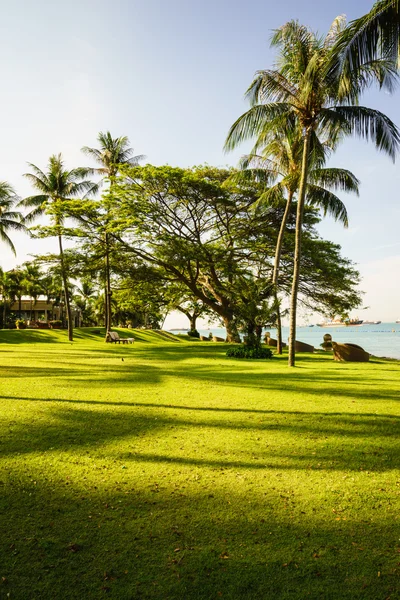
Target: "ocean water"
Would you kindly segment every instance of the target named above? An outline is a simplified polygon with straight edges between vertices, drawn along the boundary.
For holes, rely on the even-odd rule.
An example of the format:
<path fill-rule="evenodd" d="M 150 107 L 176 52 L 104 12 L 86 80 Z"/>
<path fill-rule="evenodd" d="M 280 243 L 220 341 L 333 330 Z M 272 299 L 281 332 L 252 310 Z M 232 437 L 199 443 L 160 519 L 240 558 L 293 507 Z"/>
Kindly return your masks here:
<path fill-rule="evenodd" d="M 329 333 L 332 337 L 333 341 L 340 342 L 347 342 L 357 344 L 373 355 L 383 357 L 388 357 L 400 359 L 400 324 L 392 323 L 382 323 L 378 325 L 365 325 L 350 327 L 297 327 L 296 339 L 313 345 L 317 350 L 323 341 L 324 334 Z M 208 336 L 210 332 L 214 335 L 225 338 L 226 334 L 226 330 L 222 328 L 210 326 L 210 329 L 199 329 L 200 334 Z M 289 327 L 283 327 L 283 340 L 287 342 L 289 331 Z M 272 328 L 268 330 L 273 338 L 276 337 L 276 331 Z M 184 331 L 172 330 L 175 333 L 185 333 Z"/>

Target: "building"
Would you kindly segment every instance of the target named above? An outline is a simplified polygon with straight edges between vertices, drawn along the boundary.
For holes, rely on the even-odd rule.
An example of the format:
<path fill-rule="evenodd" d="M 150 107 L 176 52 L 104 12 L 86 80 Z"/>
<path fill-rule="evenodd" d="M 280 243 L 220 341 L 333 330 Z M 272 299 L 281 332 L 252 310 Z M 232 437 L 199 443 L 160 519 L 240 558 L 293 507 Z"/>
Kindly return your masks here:
<path fill-rule="evenodd" d="M 18 318 L 25 320 L 29 324 L 36 322 L 46 323 L 53 320 L 60 320 L 64 322 L 66 318 L 66 312 L 63 302 L 56 305 L 41 297 L 35 300 L 32 298 L 22 297 L 21 302 L 17 301 L 13 302 L 9 308 L 9 311 L 17 315 Z M 81 310 L 76 307 L 71 307 L 75 328 L 81 326 L 82 320 Z"/>

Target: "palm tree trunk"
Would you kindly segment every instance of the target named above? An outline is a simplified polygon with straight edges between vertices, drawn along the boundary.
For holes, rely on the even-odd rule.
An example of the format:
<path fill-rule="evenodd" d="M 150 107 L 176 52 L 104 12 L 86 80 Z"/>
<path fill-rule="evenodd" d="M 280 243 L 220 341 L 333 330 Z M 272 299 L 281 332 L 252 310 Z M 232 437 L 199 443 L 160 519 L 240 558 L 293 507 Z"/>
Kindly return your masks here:
<path fill-rule="evenodd" d="M 65 266 L 64 256 L 62 242 L 62 238 L 61 234 L 58 235 L 61 269 L 61 273 L 63 282 L 65 301 L 67 315 L 68 325 L 68 337 L 69 341 L 73 341 L 73 328 L 72 315 L 69 298 L 68 281 Z"/>
<path fill-rule="evenodd" d="M 306 128 L 304 139 L 301 177 L 299 189 L 296 221 L 295 244 L 294 265 L 290 311 L 289 348 L 289 357 L 288 364 L 291 368 L 295 366 L 295 346 L 296 330 L 297 302 L 299 283 L 300 271 L 301 249 L 302 229 L 303 217 L 308 175 L 309 150 L 312 130 L 310 126 Z"/>
<path fill-rule="evenodd" d="M 111 295 L 112 297 L 110 278 L 110 263 L 109 244 L 109 240 L 107 232 L 105 235 L 105 268 L 106 290 L 106 337 L 111 329 L 112 322 L 111 321 L 112 317 L 111 308 Z"/>
<path fill-rule="evenodd" d="M 274 292 L 277 314 L 277 354 L 282 355 L 282 326 L 279 302 L 278 292 L 279 269 L 284 235 L 291 207 L 293 196 L 293 191 L 289 191 L 284 213 L 281 224 L 276 246 L 274 268 L 272 281 L 274 288 Z"/>

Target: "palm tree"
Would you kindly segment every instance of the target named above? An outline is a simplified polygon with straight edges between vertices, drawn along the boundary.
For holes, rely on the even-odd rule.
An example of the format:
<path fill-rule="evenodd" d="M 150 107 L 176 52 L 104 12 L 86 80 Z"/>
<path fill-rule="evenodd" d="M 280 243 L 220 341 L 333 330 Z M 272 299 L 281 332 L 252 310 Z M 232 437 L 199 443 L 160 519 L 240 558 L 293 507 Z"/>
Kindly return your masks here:
<path fill-rule="evenodd" d="M 9 287 L 9 294 L 10 300 L 18 299 L 18 318 L 21 319 L 22 313 L 22 297 L 25 291 L 25 283 L 23 271 L 18 267 L 13 269 L 7 273 L 8 277 Z"/>
<path fill-rule="evenodd" d="M 7 304 L 10 304 L 15 300 L 17 291 L 14 279 L 11 271 L 7 272 L 3 271 L 0 267 L 0 292 L 2 299 L 3 304 L 3 308 L 2 327 L 5 328 L 6 324 Z"/>
<path fill-rule="evenodd" d="M 30 298 L 30 320 L 32 320 L 32 316 L 33 308 L 36 303 L 38 296 L 43 293 L 43 286 L 41 281 L 42 273 L 39 266 L 32 262 L 25 262 L 23 265 L 23 281 L 24 287 L 26 292 Z"/>
<path fill-rule="evenodd" d="M 63 284 L 68 323 L 68 340 L 73 341 L 73 323 L 70 303 L 67 267 L 63 250 L 62 227 L 65 219 L 62 209 L 61 203 L 78 196 L 86 196 L 96 190 L 96 186 L 86 179 L 89 174 L 89 169 L 83 168 L 77 168 L 69 171 L 65 169 L 61 154 L 50 156 L 46 174 L 33 164 L 28 163 L 34 173 L 26 173 L 25 176 L 40 193 L 26 198 L 20 203 L 23 207 L 32 208 L 31 212 L 23 220 L 28 223 L 52 210 L 52 220 L 58 238 L 59 248 L 60 268 Z"/>
<path fill-rule="evenodd" d="M 16 251 L 13 243 L 8 234 L 10 230 L 27 232 L 25 225 L 21 221 L 23 216 L 19 212 L 12 210 L 18 199 L 12 186 L 4 181 L 0 183 L 0 239 L 10 248 L 14 255 L 16 255 Z"/>
<path fill-rule="evenodd" d="M 87 280 L 81 280 L 80 285 L 75 287 L 77 294 L 74 298 L 76 304 L 81 311 L 84 322 L 84 325 L 93 324 L 93 307 L 97 290 L 91 281 Z"/>
<path fill-rule="evenodd" d="M 400 133 L 392 121 L 381 112 L 357 104 L 358 97 L 369 82 L 367 70 L 360 78 L 355 74 L 346 97 L 340 85 L 340 79 L 332 73 L 327 75 L 335 42 L 342 29 L 341 19 L 336 19 L 324 41 L 319 39 L 307 28 L 291 21 L 275 32 L 271 43 L 280 50 L 277 68 L 258 72 L 247 92 L 252 107 L 234 123 L 228 135 L 226 148 L 230 149 L 248 139 L 266 135 L 277 126 L 290 123 L 302 133 L 302 161 L 297 200 L 294 267 L 290 307 L 289 366 L 295 366 L 295 344 L 297 305 L 300 269 L 302 224 L 307 187 L 309 182 L 310 160 L 313 136 L 332 140 L 333 146 L 343 135 L 355 135 L 374 142 L 378 149 L 384 151 L 394 160 L 400 143 Z"/>
<path fill-rule="evenodd" d="M 101 166 L 91 169 L 91 173 L 100 175 L 103 181 L 108 178 L 111 187 L 122 165 L 129 165 L 134 166 L 138 165 L 139 161 L 145 158 L 142 154 L 135 156 L 133 150 L 129 145 L 129 139 L 125 135 L 114 139 L 108 130 L 106 133 L 100 132 L 97 139 L 99 143 L 100 148 L 83 147 L 82 152 L 94 159 Z M 110 241 L 107 229 L 104 234 L 105 262 L 105 316 L 106 340 L 111 329 L 112 309 L 111 299 L 112 293 L 110 275 Z"/>
<path fill-rule="evenodd" d="M 282 330 L 280 304 L 278 296 L 279 290 L 279 270 L 284 236 L 294 197 L 298 191 L 301 171 L 302 153 L 302 139 L 296 131 L 288 131 L 285 135 L 272 131 L 272 137 L 262 150 L 262 154 L 256 154 L 258 147 L 263 144 L 265 140 L 258 140 L 251 154 L 242 157 L 240 165 L 243 170 L 231 178 L 237 181 L 259 181 L 269 184 L 278 178 L 277 184 L 271 186 L 262 194 L 257 202 L 257 206 L 264 205 L 268 206 L 280 204 L 286 197 L 285 207 L 277 239 L 272 280 L 275 297 L 275 307 L 277 318 L 277 353 L 282 355 Z M 325 215 L 329 214 L 336 220 L 348 227 L 348 217 L 346 208 L 342 201 L 335 195 L 334 191 L 339 190 L 358 193 L 359 180 L 349 171 L 344 169 L 328 168 L 322 168 L 332 149 L 327 142 L 321 144 L 314 134 L 312 142 L 312 150 L 310 154 L 310 172 L 306 198 L 308 204 L 319 207 Z"/>

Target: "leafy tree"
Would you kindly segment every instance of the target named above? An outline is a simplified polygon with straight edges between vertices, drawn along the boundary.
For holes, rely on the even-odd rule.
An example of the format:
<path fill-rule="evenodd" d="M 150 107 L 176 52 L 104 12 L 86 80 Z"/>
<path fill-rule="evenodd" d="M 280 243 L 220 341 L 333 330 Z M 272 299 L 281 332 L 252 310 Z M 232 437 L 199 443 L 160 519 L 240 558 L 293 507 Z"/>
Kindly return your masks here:
<path fill-rule="evenodd" d="M 235 184 L 224 184 L 232 172 L 208 167 L 185 169 L 146 166 L 126 169 L 113 188 L 114 205 L 110 213 L 109 232 L 118 245 L 119 254 L 128 262 L 140 261 L 162 272 L 162 277 L 173 286 L 180 286 L 219 316 L 226 328 L 229 342 L 239 340 L 237 327 L 253 329 L 270 321 L 272 291 L 271 278 L 276 241 L 284 207 L 261 207 L 256 211 L 252 209 L 261 189 L 255 184 L 242 188 Z M 288 232 L 282 256 L 282 293 L 288 293 L 287 284 L 293 273 L 293 260 L 294 216 L 291 212 L 288 224 Z M 312 239 L 317 239 L 312 227 L 318 220 L 314 208 L 305 210 L 305 230 Z M 307 296 L 309 278 L 324 279 L 307 270 L 300 280 L 300 292 Z M 336 256 L 327 270 L 335 269 Z M 327 286 L 326 279 L 321 285 Z"/>
<path fill-rule="evenodd" d="M 83 147 L 82 151 L 93 159 L 101 166 L 91 169 L 91 173 L 100 175 L 103 182 L 106 178 L 112 187 L 115 178 L 118 174 L 121 166 L 126 165 L 135 166 L 145 157 L 141 155 L 134 156 L 134 151 L 129 145 L 129 139 L 125 135 L 114 139 L 108 130 L 106 133 L 100 132 L 98 136 L 99 148 Z M 107 229 L 104 233 L 105 275 L 105 317 L 106 339 L 111 328 L 112 322 L 111 299 L 112 295 L 111 284 L 110 253 L 110 241 Z M 106 212 L 106 221 L 107 219 L 107 210 Z"/>
<path fill-rule="evenodd" d="M 255 205 L 263 204 L 272 206 L 286 198 L 286 203 L 276 245 L 272 280 L 275 296 L 275 306 L 277 329 L 277 353 L 282 355 L 282 329 L 279 296 L 279 270 L 284 236 L 293 201 L 298 190 L 301 176 L 302 153 L 303 147 L 302 138 L 297 130 L 289 130 L 284 134 L 282 128 L 277 131 L 268 132 L 267 141 L 262 134 L 257 141 L 251 154 L 242 157 L 240 165 L 243 169 L 230 178 L 238 182 L 257 181 L 263 182 L 267 187 Z M 341 222 L 347 228 L 348 220 L 346 207 L 334 193 L 337 189 L 358 193 L 358 179 L 349 171 L 344 169 L 322 168 L 332 149 L 328 143 L 322 143 L 313 135 L 310 154 L 310 171 L 306 198 L 309 204 L 320 207 L 325 215 L 329 214 Z M 230 134 L 226 144 L 230 146 Z"/>
<path fill-rule="evenodd" d="M 14 207 L 18 199 L 12 186 L 3 180 L 0 184 L 0 239 L 10 248 L 14 255 L 16 255 L 16 250 L 12 241 L 8 235 L 10 231 L 21 231 L 26 232 L 27 230 L 25 226 L 22 222 L 22 216 L 20 212 L 14 210 Z"/>
<path fill-rule="evenodd" d="M 54 235 L 58 236 L 60 268 L 63 284 L 68 323 L 68 340 L 73 341 L 73 323 L 70 302 L 67 265 L 65 261 L 63 245 L 62 228 L 65 218 L 62 208 L 62 202 L 77 196 L 84 196 L 95 192 L 97 188 L 87 178 L 90 170 L 86 168 L 77 168 L 70 170 L 66 170 L 62 159 L 62 154 L 50 156 L 46 174 L 35 165 L 28 163 L 32 169 L 33 173 L 24 174 L 36 190 L 41 193 L 25 198 L 20 205 L 33 210 L 25 217 L 24 221 L 28 223 L 45 214 L 51 214 L 52 226 L 48 231 L 48 235 Z"/>
<path fill-rule="evenodd" d="M 342 20 L 336 19 L 324 41 L 318 38 L 307 28 L 293 21 L 288 23 L 275 32 L 271 44 L 279 49 L 278 68 L 258 72 L 247 93 L 252 107 L 233 124 L 230 133 L 231 146 L 248 139 L 265 135 L 280 122 L 298 127 L 301 132 L 303 142 L 302 161 L 297 204 L 295 257 L 290 309 L 289 366 L 295 366 L 295 346 L 297 303 L 301 270 L 301 245 L 304 210 L 310 167 L 310 157 L 313 136 L 323 139 L 330 139 L 335 143 L 338 138 L 347 135 L 353 135 L 372 140 L 378 149 L 386 152 L 393 160 L 399 147 L 400 134 L 393 122 L 381 112 L 358 105 L 358 98 L 376 70 L 373 65 L 347 79 L 347 87 L 343 86 L 343 81 L 330 67 L 332 63 L 332 49 L 343 27 Z"/>

